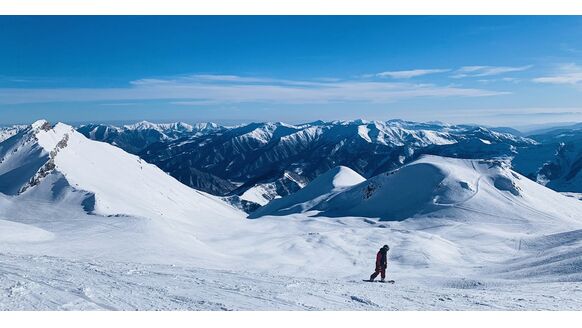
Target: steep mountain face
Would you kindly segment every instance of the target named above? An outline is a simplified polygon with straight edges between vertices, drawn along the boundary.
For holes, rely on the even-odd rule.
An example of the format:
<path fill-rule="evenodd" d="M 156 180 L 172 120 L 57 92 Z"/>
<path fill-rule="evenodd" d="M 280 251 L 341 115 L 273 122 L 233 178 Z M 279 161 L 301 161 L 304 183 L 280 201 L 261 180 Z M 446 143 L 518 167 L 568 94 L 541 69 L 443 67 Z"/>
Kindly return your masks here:
<path fill-rule="evenodd" d="M 11 137 L 16 134 L 20 131 L 26 128 L 26 126 L 20 125 L 14 125 L 16 126 L 2 127 L 0 125 L 0 142 L 1 142 Z"/>
<path fill-rule="evenodd" d="M 121 127 L 99 124 L 90 124 L 81 126 L 76 130 L 81 133 L 86 137 L 94 140 L 106 142 L 117 146 L 126 151 L 134 154 L 138 153 L 150 145 L 159 142 L 165 142 L 191 136 L 222 130 L 224 128 L 213 123 L 200 123 L 193 125 L 180 122 L 163 124 L 165 123 L 156 124 L 144 121 L 138 123 Z"/>
<path fill-rule="evenodd" d="M 16 195 L 28 187 L 32 180 L 43 167 L 49 167 L 50 151 L 46 151 L 37 141 L 36 134 L 42 131 L 50 129 L 50 125 L 38 121 L 28 128 L 20 131 L 9 138 L 0 143 L 0 193 L 11 195 Z"/>
<path fill-rule="evenodd" d="M 554 190 L 566 192 L 582 192 L 582 174 L 580 174 L 582 169 L 582 128 L 579 126 L 575 126 L 567 129 L 554 129 L 544 133 L 531 136 L 538 144 L 520 150 L 513 162 L 516 169 L 524 173 L 532 179 Z"/>
<path fill-rule="evenodd" d="M 255 123 L 167 142 L 154 143 L 138 154 L 147 161 L 155 164 L 187 185 L 221 195 L 241 195 L 244 199 L 264 203 L 272 199 L 290 194 L 321 174 L 338 165 L 348 166 L 364 177 L 370 177 L 399 167 L 426 153 L 471 158 L 510 156 L 514 154 L 517 147 L 534 144 L 534 140 L 472 126 L 455 126 L 436 123 L 417 123 L 401 121 L 373 122 L 355 121 L 316 122 L 299 125 L 290 125 L 282 123 Z M 206 176 L 200 177 L 202 171 Z"/>

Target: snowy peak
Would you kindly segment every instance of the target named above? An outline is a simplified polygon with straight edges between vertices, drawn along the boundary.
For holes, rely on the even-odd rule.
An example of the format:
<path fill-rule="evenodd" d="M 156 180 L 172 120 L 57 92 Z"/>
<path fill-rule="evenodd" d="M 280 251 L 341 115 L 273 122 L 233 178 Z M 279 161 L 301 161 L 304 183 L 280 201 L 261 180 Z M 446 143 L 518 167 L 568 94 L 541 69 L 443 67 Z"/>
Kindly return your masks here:
<path fill-rule="evenodd" d="M 144 120 L 130 125 L 125 125 L 124 128 L 131 130 L 139 130 L 152 129 L 162 131 L 162 127 L 157 124 L 152 123 Z"/>
<path fill-rule="evenodd" d="M 37 121 L 19 138 L 0 144 L 3 160 L 0 164 L 0 192 L 7 194 L 35 194 L 45 190 L 55 190 L 42 185 L 59 183 L 68 185 L 70 193 L 81 190 L 92 195 L 83 206 L 93 213 L 103 215 L 126 215 L 138 217 L 178 220 L 192 220 L 197 217 L 218 220 L 241 217 L 240 213 L 229 205 L 215 197 L 192 189 L 182 184 L 153 165 L 145 162 L 138 157 L 108 144 L 89 140 L 70 126 L 60 123 L 51 128 L 47 121 Z M 53 195 L 46 195 L 45 199 L 51 199 Z"/>
<path fill-rule="evenodd" d="M 278 216 L 308 211 L 308 210 L 346 188 L 350 187 L 365 181 L 363 177 L 348 167 L 343 166 L 339 166 L 329 170 L 316 178 L 306 186 L 295 193 L 282 198 L 273 200 L 263 207 L 252 213 L 249 217 L 256 218 L 269 215 Z"/>
<path fill-rule="evenodd" d="M 99 141 L 103 141 L 119 147 L 131 153 L 136 154 L 153 144 L 163 142 L 169 142 L 183 138 L 194 137 L 206 134 L 225 130 L 226 128 L 214 123 L 198 123 L 194 125 L 190 125 L 182 122 L 168 123 L 154 123 L 144 121 L 120 127 L 110 125 L 96 124 L 91 124 L 80 126 L 77 130 L 88 138 Z"/>
<path fill-rule="evenodd" d="M 161 132 L 176 131 L 191 132 L 195 130 L 195 127 L 186 123 L 182 122 L 168 123 L 153 123 L 146 121 L 142 121 L 137 123 L 129 125 L 124 125 L 123 129 L 124 128 L 128 130 L 155 130 Z M 212 123 L 201 123 L 196 126 L 196 130 L 209 128 L 213 128 L 219 127 Z"/>
<path fill-rule="evenodd" d="M 50 123 L 46 120 L 43 119 L 39 120 L 38 120 L 31 124 L 32 129 L 36 131 L 41 130 L 49 130 L 51 127 Z"/>
<path fill-rule="evenodd" d="M 31 126 L 35 130 L 35 134 L 38 144 L 48 152 L 53 154 L 50 156 L 54 158 L 59 151 L 67 146 L 67 142 L 71 134 L 78 134 L 74 128 L 66 124 L 58 123 L 53 127 L 51 127 L 50 123 L 46 121 L 37 121 Z"/>
<path fill-rule="evenodd" d="M 338 166 L 331 169 L 314 180 L 310 184 L 316 185 L 322 187 L 322 190 L 332 191 L 338 188 L 342 188 L 352 186 L 364 181 L 365 179 L 360 175 L 356 172 L 348 167 L 344 166 Z"/>

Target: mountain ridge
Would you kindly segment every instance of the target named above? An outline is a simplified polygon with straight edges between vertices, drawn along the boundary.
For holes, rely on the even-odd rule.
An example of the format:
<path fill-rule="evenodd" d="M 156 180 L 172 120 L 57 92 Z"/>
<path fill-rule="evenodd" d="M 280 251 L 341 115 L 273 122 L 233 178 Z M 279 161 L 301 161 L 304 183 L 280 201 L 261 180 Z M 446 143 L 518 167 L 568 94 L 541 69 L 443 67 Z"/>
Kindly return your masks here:
<path fill-rule="evenodd" d="M 515 170 L 531 179 L 558 191 L 582 192 L 582 177 L 578 179 L 576 137 L 557 139 L 558 132 L 524 137 L 504 128 L 491 128 L 467 124 L 456 125 L 439 122 L 414 122 L 402 120 L 371 121 L 355 120 L 317 121 L 300 124 L 288 124 L 281 122 L 254 123 L 231 126 L 223 126 L 212 123 L 187 124 L 183 123 L 151 123 L 145 121 L 122 126 L 84 125 L 77 128 L 79 132 L 92 139 L 110 143 L 153 163 L 188 186 L 219 196 L 227 196 L 232 203 L 251 202 L 245 208 L 252 209 L 297 191 L 319 175 L 338 165 L 346 165 L 366 178 L 400 167 L 424 154 L 461 158 L 510 158 Z M 582 133 L 575 129 L 566 133 Z"/>

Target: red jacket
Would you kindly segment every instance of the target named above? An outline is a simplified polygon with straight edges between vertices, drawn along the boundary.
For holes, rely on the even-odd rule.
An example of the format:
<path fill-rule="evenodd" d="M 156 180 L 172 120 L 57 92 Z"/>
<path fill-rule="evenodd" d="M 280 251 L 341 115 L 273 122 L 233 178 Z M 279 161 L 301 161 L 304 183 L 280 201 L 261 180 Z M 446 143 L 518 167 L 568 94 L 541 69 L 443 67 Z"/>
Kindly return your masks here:
<path fill-rule="evenodd" d="M 387 253 L 381 250 L 377 253 L 376 260 L 376 267 L 386 268 L 387 266 Z"/>

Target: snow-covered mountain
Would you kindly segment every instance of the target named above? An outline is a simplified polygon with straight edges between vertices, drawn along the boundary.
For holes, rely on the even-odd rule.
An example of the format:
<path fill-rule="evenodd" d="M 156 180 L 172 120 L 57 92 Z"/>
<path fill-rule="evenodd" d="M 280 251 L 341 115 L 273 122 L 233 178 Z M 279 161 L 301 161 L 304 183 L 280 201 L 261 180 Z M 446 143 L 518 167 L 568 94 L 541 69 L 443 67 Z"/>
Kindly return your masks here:
<path fill-rule="evenodd" d="M 328 170 L 339 165 L 347 166 L 366 178 L 401 167 L 424 154 L 461 158 L 487 159 L 510 158 L 512 166 L 517 172 L 554 190 L 565 192 L 582 193 L 582 178 L 578 177 L 582 160 L 582 152 L 578 145 L 582 135 L 578 126 L 547 131 L 527 138 L 508 128 L 490 128 L 468 125 L 451 125 L 437 122 L 420 123 L 397 120 L 383 122 L 357 120 L 325 122 L 320 121 L 297 125 L 281 123 L 256 123 L 232 127 L 224 127 L 209 123 L 200 123 L 191 127 L 182 123 L 158 124 L 143 122 L 121 128 L 105 125 L 80 127 L 79 131 L 93 139 L 109 142 L 137 155 L 158 166 L 188 186 L 220 196 L 228 196 L 228 201 L 248 211 L 262 206 L 274 199 L 291 194 L 304 187 L 307 183 Z"/>
<path fill-rule="evenodd" d="M 535 144 L 533 140 L 476 126 L 457 126 L 438 123 L 416 123 L 397 120 L 384 122 L 351 121 L 315 122 L 299 125 L 291 125 L 283 123 L 255 123 L 166 142 L 154 143 L 138 154 L 147 161 L 155 164 L 189 186 L 219 195 L 240 195 L 245 199 L 263 204 L 272 199 L 290 194 L 329 169 L 341 165 L 349 167 L 364 177 L 370 177 L 399 167 L 425 153 L 468 158 L 487 158 L 513 155 L 517 147 Z"/>
<path fill-rule="evenodd" d="M 53 127 L 47 121 L 38 121 L 0 144 L 0 217 L 22 224 L 36 223 L 43 229 L 65 228 L 62 221 L 70 220 L 66 225 L 70 226 L 66 234 L 73 233 L 75 229 L 83 229 L 103 220 L 95 217 L 112 217 L 113 224 L 123 227 L 127 224 L 143 234 L 138 238 L 149 244 L 154 243 L 164 244 L 170 241 L 180 247 L 204 249 L 205 245 L 199 241 L 197 235 L 211 233 L 243 219 L 242 213 L 216 197 L 187 187 L 162 171 L 156 166 L 109 144 L 89 140 L 70 126 L 60 123 Z M 53 217 L 48 213 L 61 213 Z M 113 231 L 114 236 L 120 231 Z"/>
<path fill-rule="evenodd" d="M 540 185 L 511 170 L 509 165 L 501 161 L 489 160 L 474 160 L 456 159 L 427 155 L 396 170 L 376 176 L 346 190 L 332 198 L 321 203 L 312 209 L 320 211 L 318 215 L 330 217 L 339 217 L 352 216 L 378 218 L 385 220 L 401 220 L 420 215 L 427 216 L 457 216 L 449 213 L 455 212 L 471 211 L 488 215 L 494 215 L 505 220 L 525 220 L 530 221 L 537 216 L 546 224 L 552 224 L 559 219 L 565 222 L 576 222 L 578 206 L 573 206 L 577 211 L 570 211 L 566 204 L 578 204 L 573 200 Z M 524 208 L 522 212 L 516 211 L 516 207 Z"/>
<path fill-rule="evenodd" d="M 88 138 L 99 141 L 103 141 L 117 146 L 130 153 L 137 154 L 145 148 L 152 144 L 159 142 L 165 142 L 191 136 L 196 136 L 202 134 L 223 130 L 225 128 L 213 123 L 199 123 L 194 125 L 190 125 L 182 122 L 170 123 L 151 123 L 146 121 L 142 121 L 137 123 L 120 127 L 111 125 L 97 124 L 89 124 L 78 127 L 77 130 Z"/>
<path fill-rule="evenodd" d="M 366 180 L 348 168 L 340 167 L 330 170 L 313 181 L 300 191 L 272 202 L 253 213 L 251 217 L 300 213 L 311 216 L 336 217 L 357 217 L 378 218 L 385 221 L 398 221 L 418 216 L 443 217 L 463 217 L 458 213 L 466 211 L 509 220 L 525 220 L 530 221 L 537 216 L 546 224 L 553 224 L 560 220 L 564 222 L 582 222 L 577 216 L 582 204 L 532 181 L 512 170 L 507 162 L 495 160 L 475 160 L 448 158 L 430 155 L 425 156 L 396 170 L 384 173 Z M 516 207 L 524 210 L 516 211 Z"/>
<path fill-rule="evenodd" d="M 53 127 L 46 121 L 37 121 L 29 128 L 14 136 L 2 144 L 0 171 L 2 175 L 2 192 L 9 195 L 22 194 L 32 188 L 50 180 L 54 181 L 64 179 L 69 186 L 89 192 L 94 195 L 93 212 L 103 215 L 127 215 L 148 217 L 155 213 L 175 214 L 175 203 L 191 204 L 194 209 L 207 209 L 217 215 L 224 213 L 232 214 L 233 210 L 214 197 L 188 188 L 167 175 L 154 165 L 146 163 L 137 156 L 128 154 L 122 150 L 104 143 L 96 142 L 87 139 L 70 126 L 60 123 Z M 24 161 L 28 161 L 31 165 L 22 165 Z M 8 179 L 18 175 L 18 179 Z M 21 167 L 28 167 L 25 171 Z"/>
<path fill-rule="evenodd" d="M 530 136 L 539 143 L 538 144 L 527 147 L 519 151 L 513 162 L 516 169 L 522 172 L 532 179 L 556 191 L 582 193 L 582 129 L 579 125 L 575 125 L 569 128 L 553 129 L 544 133 Z"/>

